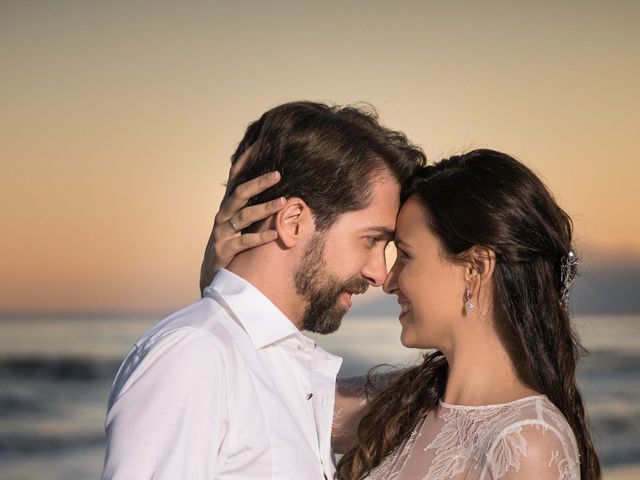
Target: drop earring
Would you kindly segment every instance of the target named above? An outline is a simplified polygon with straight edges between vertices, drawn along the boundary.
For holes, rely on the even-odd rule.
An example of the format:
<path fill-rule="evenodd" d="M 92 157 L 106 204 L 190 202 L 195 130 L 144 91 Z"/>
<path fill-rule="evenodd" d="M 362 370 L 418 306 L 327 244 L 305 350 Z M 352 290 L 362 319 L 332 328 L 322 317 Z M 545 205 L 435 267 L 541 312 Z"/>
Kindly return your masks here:
<path fill-rule="evenodd" d="M 471 302 L 472 296 L 469 287 L 466 287 L 464 297 L 465 305 L 465 309 L 467 313 L 472 313 L 475 309 L 475 305 Z"/>

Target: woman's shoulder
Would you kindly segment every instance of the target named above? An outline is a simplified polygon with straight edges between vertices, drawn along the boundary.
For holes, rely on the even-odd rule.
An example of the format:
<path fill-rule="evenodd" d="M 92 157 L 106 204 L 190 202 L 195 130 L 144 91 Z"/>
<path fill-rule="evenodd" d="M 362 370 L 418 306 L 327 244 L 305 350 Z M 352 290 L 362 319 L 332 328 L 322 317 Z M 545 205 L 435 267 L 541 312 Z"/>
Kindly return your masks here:
<path fill-rule="evenodd" d="M 544 395 L 534 395 L 500 405 L 491 407 L 492 413 L 486 420 L 490 420 L 488 427 L 490 441 L 489 450 L 506 437 L 517 432 L 530 431 L 540 432 L 542 436 L 549 432 L 556 437 L 575 446 L 575 439 L 569 423 L 557 407 Z"/>
<path fill-rule="evenodd" d="M 518 432 L 531 429 L 545 433 L 551 431 L 553 435 L 572 445 L 576 445 L 570 425 L 556 406 L 545 395 L 533 395 L 506 403 L 476 406 L 464 406 L 448 404 L 440 401 L 440 415 L 445 422 L 445 431 L 456 430 L 466 432 L 469 441 L 473 440 L 474 446 L 485 452 L 492 452 L 498 443 L 506 440 L 517 440 Z"/>
<path fill-rule="evenodd" d="M 498 435 L 504 430 L 516 425 L 525 424 L 536 424 L 564 430 L 569 429 L 568 423 L 556 406 L 545 395 L 533 395 L 505 403 L 489 405 L 469 406 L 450 405 L 441 401 L 440 404 L 447 416 L 454 417 L 459 415 L 473 417 L 472 422 L 485 424 L 484 428 Z"/>
<path fill-rule="evenodd" d="M 555 404 L 545 395 L 535 395 L 518 400 L 510 403 L 501 418 L 496 421 L 494 425 L 494 430 L 497 438 L 512 430 L 527 426 L 530 426 L 543 432 L 551 431 L 557 436 L 575 443 L 572 430 L 567 420 Z"/>
<path fill-rule="evenodd" d="M 491 444 L 487 451 L 488 466 L 492 473 L 493 478 L 546 478 L 579 479 L 578 449 L 571 427 L 558 408 L 544 394 L 514 401 L 501 417 L 495 420 Z"/>

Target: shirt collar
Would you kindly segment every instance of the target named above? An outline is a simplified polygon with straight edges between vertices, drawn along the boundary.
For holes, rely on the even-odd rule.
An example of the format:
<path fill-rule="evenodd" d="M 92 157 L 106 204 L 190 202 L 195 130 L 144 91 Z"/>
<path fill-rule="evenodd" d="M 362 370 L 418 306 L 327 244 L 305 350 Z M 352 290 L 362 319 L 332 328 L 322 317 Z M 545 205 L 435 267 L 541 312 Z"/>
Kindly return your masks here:
<path fill-rule="evenodd" d="M 288 317 L 279 309 L 261 292 L 255 287 L 244 279 L 225 269 L 221 269 L 216 274 L 210 286 L 204 289 L 204 295 L 215 300 L 221 300 L 233 314 L 250 337 L 255 347 L 259 349 L 288 337 L 296 335 L 303 336 Z"/>

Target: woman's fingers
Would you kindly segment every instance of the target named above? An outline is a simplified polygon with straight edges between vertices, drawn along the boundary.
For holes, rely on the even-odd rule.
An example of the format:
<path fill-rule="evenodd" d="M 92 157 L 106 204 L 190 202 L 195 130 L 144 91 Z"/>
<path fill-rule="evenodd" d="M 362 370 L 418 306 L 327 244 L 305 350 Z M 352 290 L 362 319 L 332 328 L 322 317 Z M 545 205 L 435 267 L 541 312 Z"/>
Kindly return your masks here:
<path fill-rule="evenodd" d="M 216 239 L 221 240 L 233 236 L 241 230 L 259 221 L 269 217 L 283 208 L 286 203 L 285 197 L 281 197 L 272 201 L 257 205 L 244 208 L 234 215 L 228 221 L 216 226 Z"/>
<path fill-rule="evenodd" d="M 245 206 L 249 199 L 273 186 L 279 182 L 281 178 L 279 172 L 270 172 L 248 181 L 236 187 L 234 191 L 228 196 L 224 198 L 220 206 L 220 210 L 216 216 L 216 220 L 217 224 L 227 222 L 230 218 L 241 210 Z"/>
<path fill-rule="evenodd" d="M 221 258 L 226 260 L 225 267 L 235 255 L 244 251 L 270 242 L 276 239 L 278 236 L 276 230 L 267 230 L 256 233 L 248 233 L 228 239 L 221 248 Z"/>
<path fill-rule="evenodd" d="M 221 228 L 215 226 L 208 242 L 201 267 L 200 280 L 200 286 L 201 292 L 210 284 L 216 272 L 221 268 L 225 268 L 237 254 L 249 249 L 268 243 L 274 240 L 278 237 L 276 230 L 268 230 L 255 233 L 250 233 L 239 235 L 230 236 L 218 239 L 214 238 Z"/>
<path fill-rule="evenodd" d="M 207 263 L 208 269 L 214 272 L 227 266 L 236 255 L 244 251 L 270 242 L 276 239 L 278 235 L 275 230 L 267 230 L 256 233 L 250 233 L 236 236 L 217 242 L 213 247 L 210 255 L 205 260 Z"/>

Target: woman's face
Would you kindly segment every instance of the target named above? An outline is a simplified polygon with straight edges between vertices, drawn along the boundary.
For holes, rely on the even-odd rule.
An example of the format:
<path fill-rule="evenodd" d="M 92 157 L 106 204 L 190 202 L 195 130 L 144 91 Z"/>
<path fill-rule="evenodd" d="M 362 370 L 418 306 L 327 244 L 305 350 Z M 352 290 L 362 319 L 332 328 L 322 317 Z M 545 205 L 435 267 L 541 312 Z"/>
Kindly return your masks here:
<path fill-rule="evenodd" d="M 435 348 L 447 351 L 455 332 L 463 317 L 465 284 L 465 266 L 448 259 L 438 238 L 428 229 L 426 211 L 414 194 L 404 204 L 399 212 L 396 225 L 395 242 L 398 256 L 384 284 L 384 292 L 396 294 L 401 308 L 399 319 L 402 326 L 401 340 L 404 346 L 414 348 Z"/>

